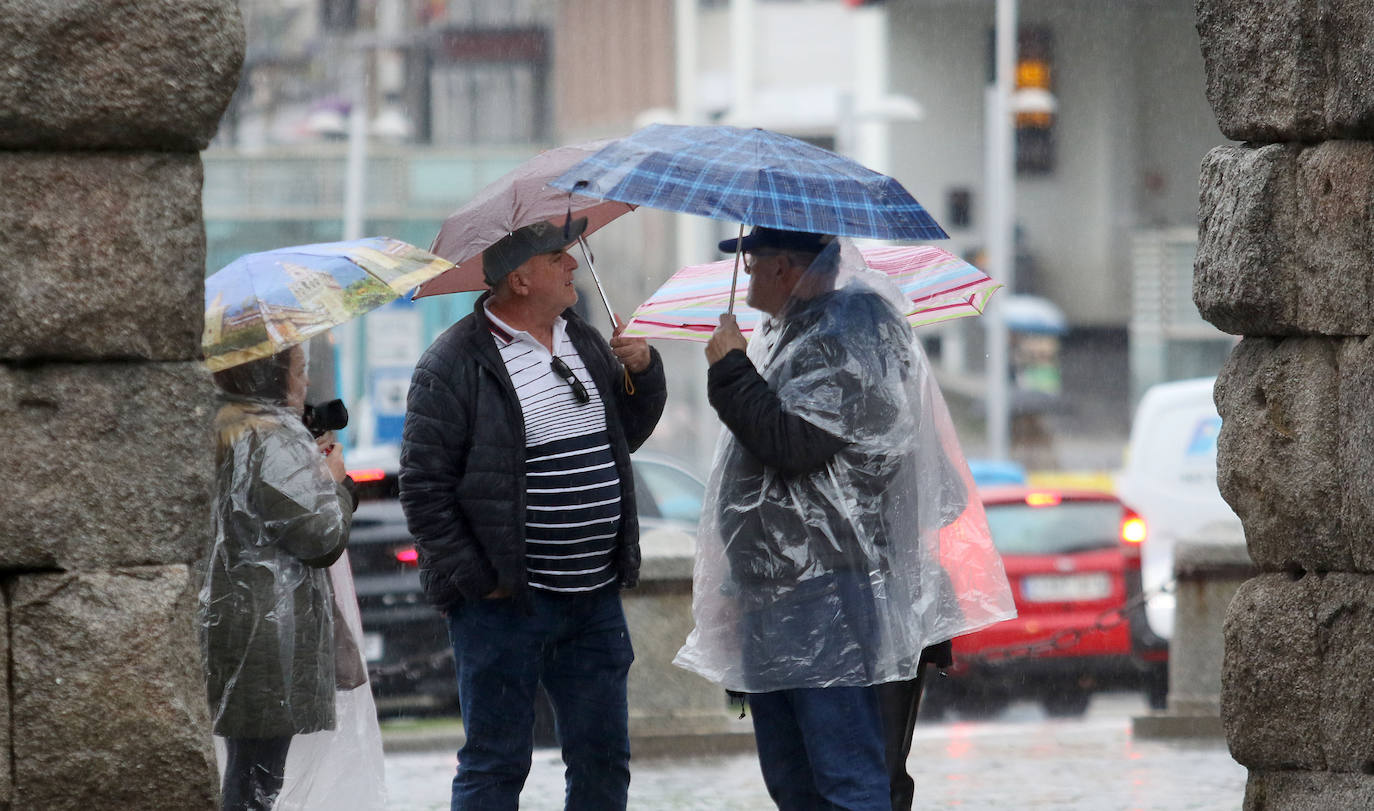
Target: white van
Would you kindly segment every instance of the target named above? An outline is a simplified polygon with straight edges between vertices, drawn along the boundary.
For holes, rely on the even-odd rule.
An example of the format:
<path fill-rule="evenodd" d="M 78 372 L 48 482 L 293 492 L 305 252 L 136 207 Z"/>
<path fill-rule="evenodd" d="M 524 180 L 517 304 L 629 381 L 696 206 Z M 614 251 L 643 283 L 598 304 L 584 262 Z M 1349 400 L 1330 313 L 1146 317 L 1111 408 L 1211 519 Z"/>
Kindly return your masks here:
<path fill-rule="evenodd" d="M 1197 537 L 1205 527 L 1208 540 L 1224 538 L 1245 544 L 1238 518 L 1219 493 L 1216 476 L 1217 437 L 1222 423 L 1213 400 L 1214 377 L 1158 384 L 1147 390 L 1136 411 L 1124 467 L 1116 482 L 1118 497 L 1145 519 L 1148 534 L 1142 549 L 1142 587 L 1148 595 L 1171 579 L 1175 546 L 1180 538 Z M 1152 630 L 1167 640 L 1172 634 L 1175 602 L 1172 593 L 1151 597 L 1145 611 Z"/>

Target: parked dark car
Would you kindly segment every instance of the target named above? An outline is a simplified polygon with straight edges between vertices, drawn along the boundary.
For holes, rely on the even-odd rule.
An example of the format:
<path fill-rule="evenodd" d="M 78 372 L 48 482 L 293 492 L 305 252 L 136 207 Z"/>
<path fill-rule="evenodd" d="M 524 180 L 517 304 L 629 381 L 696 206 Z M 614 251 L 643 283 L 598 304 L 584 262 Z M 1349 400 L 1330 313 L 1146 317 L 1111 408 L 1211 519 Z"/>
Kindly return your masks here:
<path fill-rule="evenodd" d="M 442 616 L 425 600 L 420 587 L 417 554 L 398 499 L 397 460 L 395 452 L 383 450 L 355 454 L 361 464 L 349 471 L 358 485 L 360 500 L 354 519 L 348 552 L 361 612 L 364 653 L 378 710 L 382 714 L 457 710 L 453 656 Z M 633 455 L 639 516 L 643 535 L 680 535 L 689 543 L 702 505 L 704 486 L 697 477 L 671 458 L 647 452 Z"/>
<path fill-rule="evenodd" d="M 993 542 L 1001 553 L 1019 616 L 953 640 L 954 665 L 946 678 L 931 678 L 921 713 L 934 716 L 952 708 L 965 718 L 994 716 L 1016 697 L 1038 700 L 1050 716 L 1076 716 L 1085 712 L 1095 691 L 1111 689 L 1140 689 L 1152 707 L 1163 708 L 1167 691 L 1167 642 L 1153 634 L 1145 620 L 1141 591 L 1140 547 L 1148 532 L 1143 520 L 1109 492 L 1012 486 L 980 489 Z"/>

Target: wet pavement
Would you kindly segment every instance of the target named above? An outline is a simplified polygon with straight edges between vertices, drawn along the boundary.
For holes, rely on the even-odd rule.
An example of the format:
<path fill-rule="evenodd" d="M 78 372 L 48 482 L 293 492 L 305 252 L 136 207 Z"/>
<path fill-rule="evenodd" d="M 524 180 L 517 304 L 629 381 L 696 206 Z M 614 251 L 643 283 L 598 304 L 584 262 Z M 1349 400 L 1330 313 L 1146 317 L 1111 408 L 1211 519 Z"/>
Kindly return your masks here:
<path fill-rule="evenodd" d="M 1084 811 L 1233 811 L 1241 807 L 1247 771 L 1231 759 L 1223 741 L 1168 741 L 1133 739 L 1130 716 L 1146 712 L 1143 701 L 1130 693 L 1098 695 L 1085 718 L 1074 720 L 1047 719 L 1035 704 L 1016 704 L 998 720 L 983 722 L 950 722 L 917 726 L 909 767 L 917 782 L 917 808 L 955 808 L 965 811 L 1040 809 Z M 634 761 L 629 807 L 647 811 L 772 809 L 752 754 L 711 757 Z M 390 810 L 415 811 L 446 809 L 455 754 L 447 752 L 389 753 L 386 763 Z M 552 811 L 562 808 L 563 768 L 556 750 L 538 750 L 522 798 L 521 809 Z"/>

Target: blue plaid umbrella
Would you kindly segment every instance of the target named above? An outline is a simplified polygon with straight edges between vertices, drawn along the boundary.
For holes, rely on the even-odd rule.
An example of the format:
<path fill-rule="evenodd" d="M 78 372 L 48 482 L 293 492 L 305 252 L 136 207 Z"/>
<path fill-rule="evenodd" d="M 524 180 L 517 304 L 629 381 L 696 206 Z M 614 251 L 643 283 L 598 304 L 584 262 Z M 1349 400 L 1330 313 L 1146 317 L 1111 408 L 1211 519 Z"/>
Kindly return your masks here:
<path fill-rule="evenodd" d="M 852 237 L 917 240 L 949 238 L 946 232 L 896 180 L 871 170 L 850 159 L 796 139 L 770 131 L 719 126 L 684 126 L 655 124 L 614 142 L 577 164 L 550 184 L 554 187 L 604 199 L 693 214 L 751 225 Z"/>

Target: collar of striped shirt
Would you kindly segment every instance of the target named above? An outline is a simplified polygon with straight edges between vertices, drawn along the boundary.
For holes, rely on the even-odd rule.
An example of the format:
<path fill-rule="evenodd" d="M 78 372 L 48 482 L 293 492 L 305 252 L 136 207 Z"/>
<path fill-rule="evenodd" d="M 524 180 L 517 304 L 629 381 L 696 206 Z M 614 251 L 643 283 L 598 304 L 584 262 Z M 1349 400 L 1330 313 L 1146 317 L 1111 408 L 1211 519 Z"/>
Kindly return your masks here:
<path fill-rule="evenodd" d="M 535 350 L 550 360 L 561 351 L 567 339 L 566 335 L 567 323 L 565 317 L 559 316 L 554 320 L 553 329 L 552 352 L 525 330 L 517 330 L 496 316 L 485 302 L 483 308 L 489 321 L 491 334 L 504 346 L 517 341 L 526 342 Z"/>

